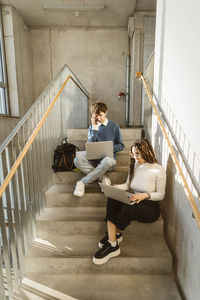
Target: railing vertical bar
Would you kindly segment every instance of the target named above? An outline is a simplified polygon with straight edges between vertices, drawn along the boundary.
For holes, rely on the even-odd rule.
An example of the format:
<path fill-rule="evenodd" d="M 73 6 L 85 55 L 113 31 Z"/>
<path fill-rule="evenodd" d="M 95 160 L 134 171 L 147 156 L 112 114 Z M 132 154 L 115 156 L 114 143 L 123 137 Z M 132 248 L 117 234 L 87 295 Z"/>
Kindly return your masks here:
<path fill-rule="evenodd" d="M 45 153 L 44 159 L 45 167 L 45 171 L 48 167 L 49 162 L 50 163 L 48 160 L 48 156 L 49 152 L 47 146 L 47 142 L 48 138 L 47 134 L 46 125 L 48 118 L 47 116 L 46 122 L 43 125 L 42 129 L 43 133 L 44 147 L 45 151 L 44 155 Z M 45 191 L 46 192 L 48 188 L 48 184 L 47 180 L 45 180 L 45 184 L 44 199 L 44 204 L 45 208 L 46 206 Z M 45 112 L 47 105 L 46 106 L 47 98 L 48 97 L 45 97 L 43 102 L 44 110 Z"/>
<path fill-rule="evenodd" d="M 47 118 L 47 123 L 45 124 L 46 128 L 47 138 L 47 146 L 48 160 L 47 162 L 48 166 L 48 170 L 47 168 L 48 172 L 48 181 L 47 183 L 48 187 L 46 188 L 49 188 L 50 182 L 50 173 L 52 160 L 51 157 L 51 141 L 50 124 L 50 114 Z M 47 100 L 47 104 L 49 107 L 49 94 Z M 45 202 L 46 204 L 46 201 Z"/>
<path fill-rule="evenodd" d="M 55 109 L 55 105 L 54 108 L 52 110 L 50 115 L 51 117 L 50 123 L 51 127 L 50 131 L 51 135 L 51 161 L 50 172 L 50 176 L 51 184 L 53 184 L 53 179 L 52 172 L 53 174 L 52 168 L 53 162 L 54 146 L 56 135 L 56 131 L 53 125 L 53 117 Z"/>
<path fill-rule="evenodd" d="M 37 167 L 36 149 L 36 145 L 37 141 L 35 140 L 32 145 L 32 162 L 33 176 L 34 192 L 34 204 L 33 202 L 35 214 L 36 216 L 38 212 L 38 201 L 39 197 L 38 193 L 39 195 L 38 179 L 37 172 L 38 174 L 39 170 Z"/>
<path fill-rule="evenodd" d="M 40 129 L 36 138 L 36 156 L 37 172 L 39 172 L 40 176 L 40 181 L 38 182 L 39 192 L 38 211 L 39 215 L 41 211 L 42 195 L 42 188 L 43 190 L 42 182 L 41 178 L 43 178 L 43 164 L 42 160 L 41 145 L 41 131 Z M 39 122 L 41 113 L 40 108 L 41 104 L 39 103 L 37 107 L 37 111 L 36 120 L 37 124 Z"/>
<path fill-rule="evenodd" d="M 24 276 L 23 257 L 24 253 L 23 250 L 24 248 L 22 232 L 23 232 L 21 225 L 22 227 L 22 222 L 20 222 L 20 206 L 19 206 L 21 202 L 20 200 L 21 198 L 19 186 L 18 170 L 16 170 L 15 175 L 15 184 L 13 185 L 13 189 L 15 197 L 14 199 L 15 201 L 15 206 L 14 210 L 16 227 L 17 241 L 18 257 L 19 261 L 20 274 L 21 276 L 20 277 L 22 280 Z M 14 162 L 17 158 L 16 151 L 15 147 L 12 147 L 12 150 Z"/>
<path fill-rule="evenodd" d="M 42 135 L 41 134 L 41 130 L 40 130 L 37 136 L 38 141 L 37 146 L 37 160 L 40 160 L 40 165 L 39 163 L 40 168 L 40 172 L 42 180 L 44 177 L 44 171 L 43 154 L 43 149 L 41 139 Z M 40 197 L 39 208 L 39 212 L 40 214 L 43 208 L 43 182 L 41 179 L 39 183 L 40 185 Z M 41 119 L 42 115 L 41 106 L 41 102 L 40 104 L 39 102 L 37 112 L 38 110 L 38 116 L 37 114 L 38 122 Z"/>
<path fill-rule="evenodd" d="M 37 177 L 36 175 L 37 181 L 37 188 L 38 190 L 36 202 L 37 214 L 39 214 L 41 209 L 40 208 L 40 204 L 42 200 L 41 194 L 42 186 L 41 180 L 39 180 L 39 174 L 41 174 L 41 170 L 42 166 L 41 163 L 40 146 L 40 140 L 39 142 L 40 136 L 40 131 L 36 137 L 35 142 L 35 163 L 36 173 L 34 173 L 38 175 Z M 37 110 L 35 116 L 35 121 L 37 125 L 39 121 L 39 114 L 38 116 L 39 107 L 37 107 Z"/>
<path fill-rule="evenodd" d="M 44 181 L 45 177 L 45 152 L 43 130 L 43 128 L 41 128 L 40 133 L 40 145 L 41 169 L 42 176 L 41 187 L 41 197 L 40 212 L 43 211 L 44 207 L 45 207 L 44 202 L 44 197 L 45 189 L 46 189 Z M 43 114 L 43 100 L 40 104 L 40 112 L 39 119 L 41 119 Z M 42 143 L 43 140 L 43 145 Z"/>
<path fill-rule="evenodd" d="M 32 229 L 31 222 L 30 205 L 30 191 L 28 181 L 27 161 L 27 156 L 25 154 L 23 161 L 23 180 L 24 186 L 25 196 L 26 212 L 27 210 L 26 216 L 27 220 L 28 240 L 28 247 L 29 249 L 32 241 Z M 23 140 L 23 144 L 25 144 L 25 136 L 26 138 L 24 126 L 23 127 L 23 137 L 22 135 Z"/>
<path fill-rule="evenodd" d="M 0 225 L 2 238 L 3 248 L 3 253 L 4 263 L 6 271 L 6 277 L 8 289 L 8 293 L 10 298 L 12 297 L 13 293 L 13 286 L 11 274 L 10 252 L 9 246 L 7 232 L 6 227 L 5 214 L 4 216 L 3 200 L 6 204 L 6 196 L 5 191 L 2 196 L 2 198 L 0 198 Z M 2 154 L 0 154 L 0 181 L 1 183 L 4 181 L 3 164 Z"/>
<path fill-rule="evenodd" d="M 26 195 L 25 186 L 24 177 L 24 173 L 23 160 L 20 165 L 20 174 L 19 172 L 21 179 L 21 186 L 23 197 L 22 196 L 21 207 L 21 220 L 23 232 L 24 246 L 24 253 L 26 253 L 28 249 L 28 228 L 26 212 Z"/>
<path fill-rule="evenodd" d="M 34 203 L 35 195 L 35 190 L 33 178 L 34 174 L 33 173 L 32 163 L 33 165 L 32 152 L 32 144 L 29 150 L 26 155 L 27 159 L 27 170 L 29 185 L 30 197 L 29 204 L 30 208 L 31 224 L 31 233 L 32 231 L 31 239 L 31 243 L 36 237 L 36 224 L 35 207 Z M 29 137 L 32 133 L 34 129 L 34 127 L 32 121 L 32 115 L 31 113 L 29 120 L 29 124 L 27 132 L 27 133 Z"/>
<path fill-rule="evenodd" d="M 3 273 L 2 270 L 3 270 L 2 261 L 3 261 L 2 254 L 3 249 L 1 243 L 0 244 L 1 248 L 0 246 L 0 299 L 2 300 L 6 300 L 5 290 L 4 283 Z M 1 230 L 0 232 L 0 237 L 1 235 Z M 0 199 L 1 202 L 3 200 L 1 199 Z"/>
<path fill-rule="evenodd" d="M 11 273 L 10 253 L 10 252 L 7 235 L 6 224 L 4 215 L 4 211 L 2 203 L 2 197 L 0 200 L 0 224 L 2 237 L 3 251 L 3 259 L 6 272 L 5 276 L 6 276 L 7 287 L 10 300 L 13 294 L 13 285 Z"/>
<path fill-rule="evenodd" d="M 8 220 L 9 234 L 11 249 L 12 259 L 14 271 L 14 274 L 15 288 L 17 288 L 19 284 L 19 277 L 18 262 L 17 253 L 16 238 L 16 234 L 14 229 L 14 225 L 16 225 L 16 221 L 13 216 L 12 209 L 13 208 L 14 210 L 14 201 L 13 188 L 12 179 L 9 183 L 9 189 L 5 191 L 7 191 L 7 204 Z M 6 158 L 6 162 L 8 173 L 9 173 L 11 168 L 10 165 L 10 158 L 11 160 L 9 148 L 7 146 L 5 150 Z"/>
<path fill-rule="evenodd" d="M 53 146 L 53 140 L 52 136 L 53 138 L 52 123 L 52 110 L 49 115 L 49 141 L 50 145 L 49 147 L 50 151 L 48 152 L 50 152 L 49 157 L 50 155 L 50 160 L 49 175 L 49 183 L 52 184 L 52 169 L 51 167 L 53 163 L 52 158 L 53 158 L 52 154 Z M 50 99 L 50 93 L 49 95 L 49 101 Z"/>

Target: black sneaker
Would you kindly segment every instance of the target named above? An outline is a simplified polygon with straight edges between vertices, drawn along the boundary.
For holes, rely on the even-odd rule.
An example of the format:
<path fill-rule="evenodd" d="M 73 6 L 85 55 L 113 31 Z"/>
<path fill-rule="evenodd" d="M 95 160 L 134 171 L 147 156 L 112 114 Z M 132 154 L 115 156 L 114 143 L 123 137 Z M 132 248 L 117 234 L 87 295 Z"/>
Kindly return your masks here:
<path fill-rule="evenodd" d="M 102 249 L 103 245 L 107 243 L 108 241 L 108 232 L 106 232 L 106 235 L 98 242 L 98 246 L 101 250 Z M 118 234 L 116 234 L 116 239 L 118 243 L 119 244 L 123 239 L 122 233 Z"/>
<path fill-rule="evenodd" d="M 117 244 L 115 247 L 112 247 L 110 243 L 109 244 L 109 240 L 108 242 L 104 244 L 103 248 L 97 251 L 93 258 L 93 263 L 99 265 L 106 263 L 110 258 L 118 256 L 121 252 L 118 243 Z"/>

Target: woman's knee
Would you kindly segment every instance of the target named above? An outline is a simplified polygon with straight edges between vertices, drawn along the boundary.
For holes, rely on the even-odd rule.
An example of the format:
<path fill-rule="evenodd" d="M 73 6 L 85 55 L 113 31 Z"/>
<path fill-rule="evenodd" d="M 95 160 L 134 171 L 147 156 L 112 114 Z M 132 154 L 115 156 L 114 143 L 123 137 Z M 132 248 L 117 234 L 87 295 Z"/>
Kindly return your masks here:
<path fill-rule="evenodd" d="M 107 201 L 107 212 L 115 212 L 119 213 L 121 210 L 123 206 L 123 203 L 120 202 L 111 198 L 108 198 Z"/>
<path fill-rule="evenodd" d="M 139 222 L 147 223 L 151 223 L 156 221 L 160 216 L 160 209 L 156 202 L 154 203 L 153 201 L 151 202 L 147 200 L 146 202 L 145 200 L 137 204 L 132 207 L 132 215 L 133 219 Z"/>

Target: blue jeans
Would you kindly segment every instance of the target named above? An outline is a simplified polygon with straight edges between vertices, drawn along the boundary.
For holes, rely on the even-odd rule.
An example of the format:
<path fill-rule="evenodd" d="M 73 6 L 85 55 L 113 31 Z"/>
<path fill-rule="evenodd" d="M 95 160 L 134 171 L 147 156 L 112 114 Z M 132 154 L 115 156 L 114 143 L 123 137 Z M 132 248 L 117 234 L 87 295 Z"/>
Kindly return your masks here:
<path fill-rule="evenodd" d="M 115 159 L 108 156 L 104 158 L 101 160 L 87 160 L 86 155 L 86 151 L 80 151 L 76 153 L 76 156 L 74 162 L 75 166 L 87 175 L 80 180 L 85 184 L 91 183 L 96 180 L 98 179 L 102 179 L 103 175 L 108 171 L 113 171 L 116 165 L 116 161 Z"/>

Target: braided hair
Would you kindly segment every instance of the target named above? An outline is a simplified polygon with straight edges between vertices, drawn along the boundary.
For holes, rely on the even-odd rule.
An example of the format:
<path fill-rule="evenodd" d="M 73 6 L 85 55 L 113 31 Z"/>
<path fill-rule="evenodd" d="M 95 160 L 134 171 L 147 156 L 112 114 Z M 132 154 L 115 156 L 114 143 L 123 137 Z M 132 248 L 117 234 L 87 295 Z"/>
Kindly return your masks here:
<path fill-rule="evenodd" d="M 157 163 L 157 159 L 156 158 L 155 153 L 151 144 L 146 138 L 141 138 L 143 139 L 136 140 L 130 148 L 129 153 L 130 157 L 129 172 L 129 185 L 134 175 L 135 162 L 135 158 L 132 155 L 132 149 L 133 147 L 137 148 L 140 153 L 142 158 L 147 162 L 151 164 Z"/>

